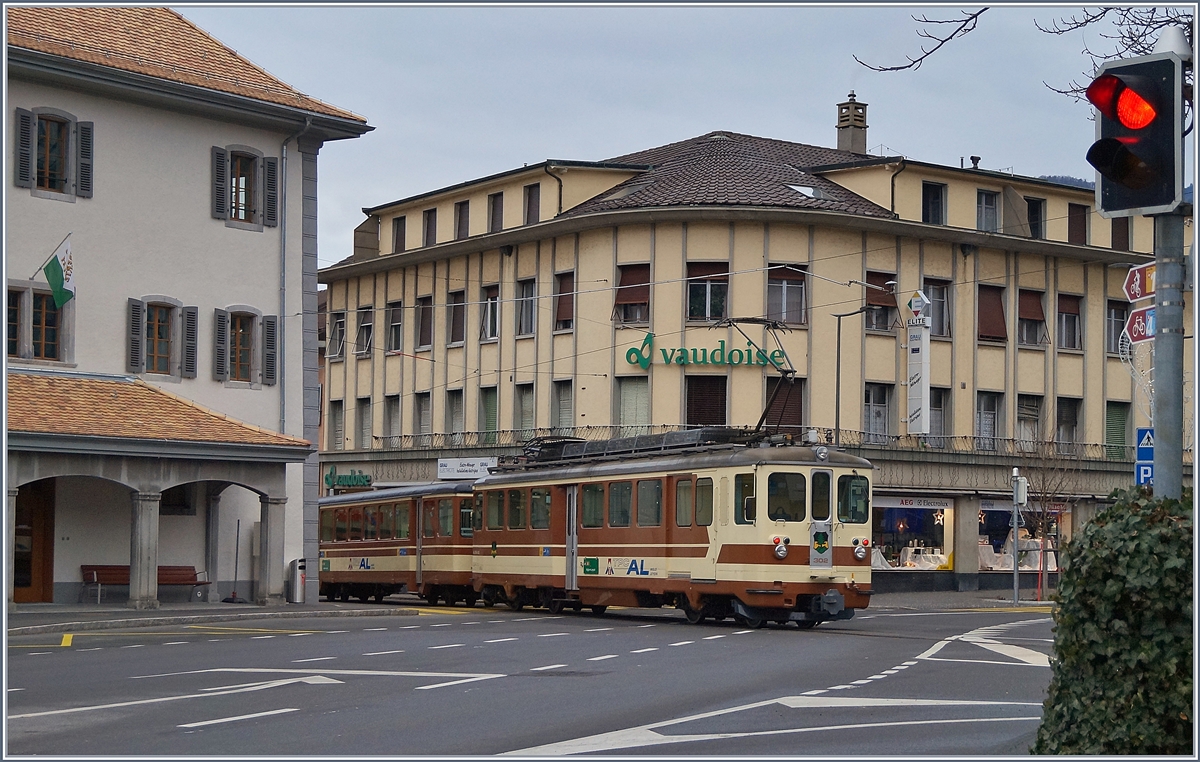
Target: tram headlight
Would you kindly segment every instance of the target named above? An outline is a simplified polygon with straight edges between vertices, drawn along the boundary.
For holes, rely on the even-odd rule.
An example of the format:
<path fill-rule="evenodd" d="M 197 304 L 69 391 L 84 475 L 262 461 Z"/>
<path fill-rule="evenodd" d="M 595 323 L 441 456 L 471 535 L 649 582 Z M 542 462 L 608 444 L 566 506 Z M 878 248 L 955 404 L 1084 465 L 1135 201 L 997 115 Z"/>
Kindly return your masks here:
<path fill-rule="evenodd" d="M 867 555 L 867 551 L 866 547 L 862 545 L 859 545 L 854 548 L 854 555 L 857 560 L 862 561 L 866 559 Z"/>

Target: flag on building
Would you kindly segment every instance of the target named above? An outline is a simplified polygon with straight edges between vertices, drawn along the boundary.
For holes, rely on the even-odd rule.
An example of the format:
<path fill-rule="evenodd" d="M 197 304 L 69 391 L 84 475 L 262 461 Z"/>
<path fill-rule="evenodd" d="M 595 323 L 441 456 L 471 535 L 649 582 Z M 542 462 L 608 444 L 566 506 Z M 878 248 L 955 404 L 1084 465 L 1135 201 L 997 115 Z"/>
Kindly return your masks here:
<path fill-rule="evenodd" d="M 70 234 L 66 239 L 61 243 L 42 269 L 51 288 L 56 307 L 60 308 L 75 296 L 75 287 L 73 275 L 73 260 L 71 248 Z"/>

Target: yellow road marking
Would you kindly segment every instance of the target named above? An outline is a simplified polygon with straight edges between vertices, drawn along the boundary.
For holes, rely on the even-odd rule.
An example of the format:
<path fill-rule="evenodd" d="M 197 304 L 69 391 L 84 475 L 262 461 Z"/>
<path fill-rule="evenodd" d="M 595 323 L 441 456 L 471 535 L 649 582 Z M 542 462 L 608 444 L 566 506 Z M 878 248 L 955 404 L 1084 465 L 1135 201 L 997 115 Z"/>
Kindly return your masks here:
<path fill-rule="evenodd" d="M 194 630 L 201 630 L 208 634 L 220 634 L 242 632 L 251 633 L 274 633 L 283 634 L 304 632 L 305 633 L 321 632 L 322 631 L 309 629 L 303 630 L 275 629 L 267 628 L 226 627 L 199 624 L 197 625 L 188 625 L 185 629 Z"/>
<path fill-rule="evenodd" d="M 481 613 L 483 609 L 457 609 L 446 607 L 448 608 L 419 608 L 411 609 L 423 614 L 434 614 L 463 615 L 473 613 Z"/>
<path fill-rule="evenodd" d="M 60 647 L 71 647 L 73 639 L 73 634 L 63 634 L 60 645 Z"/>

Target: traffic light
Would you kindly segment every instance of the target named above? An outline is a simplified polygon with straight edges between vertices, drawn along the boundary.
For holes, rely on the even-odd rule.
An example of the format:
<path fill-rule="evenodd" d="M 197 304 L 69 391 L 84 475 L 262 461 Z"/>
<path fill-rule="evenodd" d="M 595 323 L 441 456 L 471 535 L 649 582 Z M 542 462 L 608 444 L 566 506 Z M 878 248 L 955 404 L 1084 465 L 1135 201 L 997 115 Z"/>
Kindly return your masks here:
<path fill-rule="evenodd" d="M 1109 62 L 1102 67 L 1086 91 L 1087 98 L 1097 109 L 1097 140 L 1088 151 L 1086 159 L 1098 172 L 1096 188 L 1097 206 L 1105 217 L 1172 212 L 1182 201 L 1182 63 L 1176 53 L 1159 53 L 1130 60 Z"/>

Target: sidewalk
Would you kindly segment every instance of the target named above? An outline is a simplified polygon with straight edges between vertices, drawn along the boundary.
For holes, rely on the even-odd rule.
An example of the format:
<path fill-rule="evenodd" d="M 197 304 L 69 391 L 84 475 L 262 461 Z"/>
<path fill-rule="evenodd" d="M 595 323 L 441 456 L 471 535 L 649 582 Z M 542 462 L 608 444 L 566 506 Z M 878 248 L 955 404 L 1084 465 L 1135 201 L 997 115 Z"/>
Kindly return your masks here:
<path fill-rule="evenodd" d="M 151 627 L 224 621 L 249 621 L 288 618 L 319 617 L 416 616 L 419 612 L 411 604 L 419 600 L 405 595 L 402 600 L 390 599 L 381 604 L 360 604 L 329 602 L 262 607 L 253 604 L 195 603 L 170 603 L 153 610 L 136 610 L 113 604 L 56 604 L 42 603 L 16 604 L 7 612 L 7 636 L 138 627 Z M 874 595 L 868 611 L 891 610 L 952 610 L 1012 607 L 1011 591 L 990 591 L 897 593 Z M 1023 599 L 1019 606 L 1044 609 L 1055 605 L 1051 602 Z M 1022 591 L 1023 596 L 1031 595 L 1032 591 Z"/>

